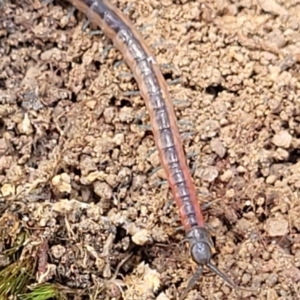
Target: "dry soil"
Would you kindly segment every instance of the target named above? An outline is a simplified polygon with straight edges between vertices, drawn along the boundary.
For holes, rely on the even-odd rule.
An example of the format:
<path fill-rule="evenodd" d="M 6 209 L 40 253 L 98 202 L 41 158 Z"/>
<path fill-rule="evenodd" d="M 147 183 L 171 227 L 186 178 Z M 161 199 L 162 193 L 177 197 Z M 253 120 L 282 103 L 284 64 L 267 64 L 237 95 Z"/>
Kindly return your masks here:
<path fill-rule="evenodd" d="M 25 228 L 30 232 L 30 243 L 40 243 L 47 254 L 45 265 L 39 265 L 38 282 L 57 282 L 77 290 L 76 299 L 177 299 L 196 269 L 190 260 L 188 250 L 182 242 L 185 233 L 180 227 L 178 212 L 165 179 L 152 136 L 148 115 L 134 79 L 119 52 L 95 26 L 86 23 L 86 18 L 64 1 L 6 1 L 1 1 L 0 26 L 0 200 L 1 226 L 11 234 Z M 220 277 L 206 271 L 186 299 L 225 299 L 300 299 L 300 80 L 300 2 L 296 0 L 187 1 L 179 0 L 111 1 L 128 15 L 152 49 L 167 81 L 174 104 L 185 149 L 207 223 L 211 231 L 215 246 L 213 262 L 238 285 L 258 289 L 257 293 L 241 292 L 228 287 Z"/>

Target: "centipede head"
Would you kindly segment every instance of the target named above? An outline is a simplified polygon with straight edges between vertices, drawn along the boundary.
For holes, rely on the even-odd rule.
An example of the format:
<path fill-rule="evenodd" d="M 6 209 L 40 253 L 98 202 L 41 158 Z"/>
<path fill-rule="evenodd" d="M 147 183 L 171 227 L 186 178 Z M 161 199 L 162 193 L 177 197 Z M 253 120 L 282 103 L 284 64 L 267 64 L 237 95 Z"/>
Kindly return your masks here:
<path fill-rule="evenodd" d="M 208 241 L 204 240 L 201 240 L 201 241 L 190 243 L 190 253 L 193 260 L 197 265 L 202 266 L 206 265 L 210 262 L 212 254 L 211 251 L 211 245 L 209 239 Z"/>
<path fill-rule="evenodd" d="M 206 265 L 210 262 L 212 254 L 211 249 L 213 247 L 213 243 L 205 227 L 194 227 L 187 232 L 185 240 L 189 243 L 190 249 L 190 253 L 193 260 L 197 265 L 202 266 Z"/>
<path fill-rule="evenodd" d="M 180 298 L 180 300 L 183 300 L 191 289 L 193 288 L 198 280 L 202 274 L 204 265 L 210 269 L 210 270 L 219 276 L 230 286 L 235 289 L 242 290 L 250 292 L 253 292 L 257 290 L 244 288 L 238 286 L 233 282 L 229 279 L 227 275 L 218 269 L 215 265 L 211 263 L 211 258 L 212 254 L 211 250 L 213 246 L 213 243 L 205 227 L 196 227 L 188 231 L 186 235 L 186 241 L 188 241 L 190 246 L 190 250 L 191 256 L 193 260 L 198 266 L 198 268 L 196 272 L 189 281 L 187 286 Z"/>

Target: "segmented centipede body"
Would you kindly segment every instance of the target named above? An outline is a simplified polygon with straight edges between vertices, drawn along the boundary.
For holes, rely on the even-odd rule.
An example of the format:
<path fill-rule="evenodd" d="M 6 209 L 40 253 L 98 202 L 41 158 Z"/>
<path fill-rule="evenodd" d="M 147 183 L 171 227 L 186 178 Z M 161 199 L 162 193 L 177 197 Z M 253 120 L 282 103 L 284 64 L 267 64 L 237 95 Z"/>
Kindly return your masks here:
<path fill-rule="evenodd" d="M 169 185 L 178 207 L 182 223 L 186 231 L 186 240 L 189 244 L 192 257 L 199 267 L 197 271 L 190 281 L 187 288 L 181 298 L 184 298 L 188 291 L 192 288 L 202 272 L 204 266 L 206 266 L 220 276 L 230 285 L 235 288 L 239 288 L 223 273 L 214 266 L 211 262 L 211 254 L 212 242 L 205 226 L 203 216 L 197 198 L 196 189 L 191 176 L 185 157 L 175 114 L 166 83 L 157 63 L 146 43 L 127 17 L 118 9 L 111 4 L 106 0 L 67 0 L 73 5 L 87 16 L 89 20 L 99 26 L 107 37 L 111 39 L 116 47 L 122 54 L 127 64 L 132 71 L 137 82 L 142 96 L 147 107 L 150 117 L 152 129 L 156 145 L 160 155 L 161 163 L 166 173 Z"/>

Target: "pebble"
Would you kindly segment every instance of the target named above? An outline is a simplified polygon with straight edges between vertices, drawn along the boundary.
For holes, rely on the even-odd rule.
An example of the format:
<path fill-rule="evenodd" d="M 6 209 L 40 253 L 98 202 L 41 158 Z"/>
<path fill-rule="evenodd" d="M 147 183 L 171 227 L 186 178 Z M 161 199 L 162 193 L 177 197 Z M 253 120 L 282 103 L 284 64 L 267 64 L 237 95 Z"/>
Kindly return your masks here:
<path fill-rule="evenodd" d="M 150 234 L 148 230 L 144 229 L 142 229 L 138 231 L 132 236 L 132 241 L 136 244 L 142 246 L 146 244 L 146 243 L 151 241 L 152 239 Z"/>
<path fill-rule="evenodd" d="M 211 150 L 217 154 L 220 158 L 223 158 L 224 157 L 226 153 L 226 149 L 225 148 L 220 140 L 221 139 L 216 138 L 214 139 L 212 139 L 210 143 Z"/>
<path fill-rule="evenodd" d="M 274 152 L 272 156 L 274 156 L 272 157 L 279 161 L 287 161 L 289 157 L 289 152 L 286 150 L 281 148 L 277 148 L 275 152 Z"/>
<path fill-rule="evenodd" d="M 116 113 L 115 112 L 115 108 L 113 107 L 109 107 L 105 109 L 103 115 L 106 123 L 111 123 L 113 119 L 114 118 Z"/>
<path fill-rule="evenodd" d="M 275 283 L 276 285 L 278 279 L 278 275 L 275 273 L 271 273 L 266 280 L 266 282 L 268 285 L 269 286 L 275 286 Z"/>
<path fill-rule="evenodd" d="M 266 183 L 270 184 L 274 184 L 277 179 L 277 176 L 275 175 L 271 175 L 267 177 L 266 182 Z"/>
<path fill-rule="evenodd" d="M 6 154 L 5 153 L 8 149 L 8 142 L 3 138 L 1 138 L 0 141 L 0 155 Z"/>
<path fill-rule="evenodd" d="M 94 192 L 102 199 L 103 199 L 107 200 L 112 199 L 113 193 L 112 189 L 107 183 L 98 181 L 95 181 L 93 184 L 94 188 Z"/>
<path fill-rule="evenodd" d="M 300 280 L 300 269 L 294 266 L 289 267 L 291 268 L 286 268 L 282 273 L 283 276 L 287 278 L 289 278 L 295 282 L 299 282 Z"/>
<path fill-rule="evenodd" d="M 274 237 L 283 236 L 287 234 L 288 234 L 288 228 L 289 226 L 288 221 L 282 218 L 271 218 L 273 219 L 269 219 L 266 224 L 266 230 L 269 237 Z"/>
<path fill-rule="evenodd" d="M 18 125 L 18 130 L 22 133 L 26 135 L 31 135 L 33 132 L 33 128 L 30 121 L 29 116 L 26 112 L 24 115 L 24 117 L 21 123 L 19 124 Z"/>
<path fill-rule="evenodd" d="M 167 295 L 163 292 L 162 292 L 157 296 L 156 300 L 170 300 L 169 296 L 168 298 Z"/>
<path fill-rule="evenodd" d="M 63 192 L 70 193 L 71 191 L 71 181 L 70 177 L 67 173 L 63 173 L 58 175 L 57 175 L 52 178 L 52 185 L 56 187 L 60 192 L 65 193 Z"/>
<path fill-rule="evenodd" d="M 66 248 L 64 246 L 60 245 L 55 245 L 51 247 L 51 254 L 52 254 L 54 258 L 58 259 L 62 257 L 66 252 Z"/>
<path fill-rule="evenodd" d="M 220 180 L 223 182 L 229 182 L 229 181 L 234 175 L 233 171 L 230 169 L 228 170 L 227 170 L 220 176 Z"/>
<path fill-rule="evenodd" d="M 280 131 L 279 133 L 275 135 L 272 139 L 272 143 L 278 147 L 286 148 L 286 149 L 290 147 L 292 141 L 292 137 L 289 133 L 288 131 Z"/>
<path fill-rule="evenodd" d="M 115 135 L 112 140 L 113 140 L 114 143 L 119 146 L 123 144 L 124 144 L 125 140 L 125 137 L 123 133 L 119 133 Z"/>
<path fill-rule="evenodd" d="M 205 168 L 199 168 L 199 169 L 195 171 L 195 176 L 202 179 L 203 180 L 207 182 L 212 182 L 218 177 L 219 173 L 218 169 L 216 167 L 212 166 L 209 166 Z"/>
<path fill-rule="evenodd" d="M 15 189 L 13 185 L 9 183 L 6 183 L 2 185 L 1 189 L 1 193 L 3 197 L 7 197 L 11 196 L 15 194 Z"/>

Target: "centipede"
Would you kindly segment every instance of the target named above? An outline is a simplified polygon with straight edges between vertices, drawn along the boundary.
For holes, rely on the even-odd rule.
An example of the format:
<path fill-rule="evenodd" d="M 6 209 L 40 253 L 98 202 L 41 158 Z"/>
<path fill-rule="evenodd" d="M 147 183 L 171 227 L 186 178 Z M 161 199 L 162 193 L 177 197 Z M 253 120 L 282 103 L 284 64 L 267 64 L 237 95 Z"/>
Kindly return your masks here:
<path fill-rule="evenodd" d="M 212 254 L 213 242 L 204 221 L 203 215 L 197 197 L 196 188 L 189 170 L 184 152 L 174 109 L 166 81 L 154 56 L 138 31 L 126 15 L 122 13 L 119 9 L 106 0 L 68 0 L 74 7 L 86 15 L 90 22 L 98 26 L 120 52 L 129 68 L 130 68 L 137 83 L 142 97 L 149 113 L 152 130 L 156 146 L 158 150 L 161 164 L 166 174 L 169 186 L 178 208 L 181 221 L 185 231 L 185 237 L 184 241 L 188 243 L 192 260 L 197 264 L 198 268 L 189 281 L 186 288 L 180 297 L 181 300 L 185 298 L 189 292 L 194 286 L 206 267 L 218 275 L 230 286 L 235 289 L 254 292 L 253 290 L 241 287 L 237 285 L 212 263 Z"/>

